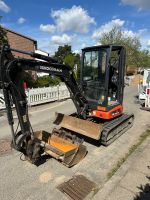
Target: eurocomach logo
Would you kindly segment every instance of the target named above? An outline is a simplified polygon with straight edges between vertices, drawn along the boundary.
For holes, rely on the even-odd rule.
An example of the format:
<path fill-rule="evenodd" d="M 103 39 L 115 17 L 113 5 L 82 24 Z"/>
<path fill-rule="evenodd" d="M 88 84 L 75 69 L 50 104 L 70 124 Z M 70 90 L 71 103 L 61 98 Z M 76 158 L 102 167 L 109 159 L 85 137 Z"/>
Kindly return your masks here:
<path fill-rule="evenodd" d="M 40 69 L 43 70 L 57 72 L 62 72 L 62 69 L 58 69 L 53 67 L 44 66 L 40 66 Z"/>

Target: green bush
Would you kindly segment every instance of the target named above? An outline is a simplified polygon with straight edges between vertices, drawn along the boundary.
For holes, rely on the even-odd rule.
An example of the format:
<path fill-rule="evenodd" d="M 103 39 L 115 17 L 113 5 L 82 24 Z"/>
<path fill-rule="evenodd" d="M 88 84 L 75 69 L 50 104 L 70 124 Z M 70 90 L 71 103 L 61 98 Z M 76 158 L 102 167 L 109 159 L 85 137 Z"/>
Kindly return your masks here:
<path fill-rule="evenodd" d="M 60 83 L 60 79 L 57 77 L 51 77 L 47 75 L 46 75 L 42 77 L 38 77 L 35 81 L 30 74 L 26 72 L 24 78 L 25 83 L 26 81 L 27 87 L 28 88 L 34 88 L 43 87 L 47 87 L 57 85 Z"/>

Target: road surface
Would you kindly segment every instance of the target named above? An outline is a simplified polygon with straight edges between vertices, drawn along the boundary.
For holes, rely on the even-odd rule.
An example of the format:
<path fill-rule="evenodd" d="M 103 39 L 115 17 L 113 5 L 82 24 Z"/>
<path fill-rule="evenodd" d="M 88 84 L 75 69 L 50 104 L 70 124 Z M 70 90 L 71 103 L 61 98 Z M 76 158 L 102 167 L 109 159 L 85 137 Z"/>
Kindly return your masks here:
<path fill-rule="evenodd" d="M 133 86 L 128 86 L 125 90 L 124 107 L 126 112 L 134 113 L 135 117 L 134 126 L 119 138 L 112 144 L 108 147 L 104 147 L 102 146 L 98 147 L 92 144 L 84 142 L 87 147 L 88 151 L 87 156 L 77 165 L 69 169 L 54 159 L 49 159 L 44 163 L 37 167 L 33 165 L 26 161 L 20 161 L 20 153 L 14 151 L 7 155 L 0 157 L 0 199 L 7 200 L 30 200 L 34 199 L 39 200 L 45 199 L 46 200 L 54 199 L 66 200 L 69 198 L 56 189 L 56 186 L 65 181 L 69 179 L 74 175 L 79 174 L 83 174 L 88 178 L 96 183 L 98 188 L 102 187 L 107 179 L 107 175 L 120 158 L 124 156 L 128 151 L 131 146 L 137 141 L 139 137 L 146 129 L 149 124 L 150 112 L 143 111 L 139 109 L 139 105 L 134 103 L 134 97 L 137 92 L 137 87 Z M 30 109 L 30 117 L 34 130 L 51 130 L 53 126 L 52 123 L 56 111 L 68 114 L 72 113 L 75 109 L 70 99 L 63 102 L 56 102 L 52 104 L 48 104 L 43 106 L 37 107 Z M 0 138 L 8 137 L 10 133 L 5 117 L 2 117 L 0 121 Z M 17 122 L 17 119 L 14 120 Z"/>

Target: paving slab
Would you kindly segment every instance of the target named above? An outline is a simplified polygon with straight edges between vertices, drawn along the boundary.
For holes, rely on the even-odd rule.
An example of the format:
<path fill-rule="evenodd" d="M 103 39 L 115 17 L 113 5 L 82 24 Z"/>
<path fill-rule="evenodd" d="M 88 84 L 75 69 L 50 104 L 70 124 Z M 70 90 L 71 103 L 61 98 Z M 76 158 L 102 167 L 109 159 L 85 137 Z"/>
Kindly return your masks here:
<path fill-rule="evenodd" d="M 141 184 L 143 186 L 147 184 L 148 180 L 149 179 L 145 176 L 146 175 L 134 169 L 130 169 L 129 171 L 123 178 L 119 184 L 119 186 L 120 186 L 127 189 L 128 190 L 133 192 L 136 193 L 140 192 L 139 186 L 140 188 Z"/>
<path fill-rule="evenodd" d="M 136 195 L 134 193 L 126 189 L 119 186 L 115 188 L 113 192 L 110 196 L 108 196 L 107 200 L 133 200 L 133 195 Z"/>
<path fill-rule="evenodd" d="M 136 160 L 132 167 L 134 170 L 138 170 L 139 172 L 143 173 L 148 176 L 150 175 L 150 153 L 148 152 L 143 152 L 141 155 L 140 160 Z"/>
<path fill-rule="evenodd" d="M 135 200 L 146 200 L 150 199 L 150 177 L 149 179 L 150 171 L 150 166 L 149 168 L 150 162 L 150 153 L 149 155 L 150 149 L 150 137 L 148 137 L 129 157 L 125 162 L 111 178 L 105 183 L 94 197 L 93 200 L 100 200 L 98 199 L 105 200 Z"/>

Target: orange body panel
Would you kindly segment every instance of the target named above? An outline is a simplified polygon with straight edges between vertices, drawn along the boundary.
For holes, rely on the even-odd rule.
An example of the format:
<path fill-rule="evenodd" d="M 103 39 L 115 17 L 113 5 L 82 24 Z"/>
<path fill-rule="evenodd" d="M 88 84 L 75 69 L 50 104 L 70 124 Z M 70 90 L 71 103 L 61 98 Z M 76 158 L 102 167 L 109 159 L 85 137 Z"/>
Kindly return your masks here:
<path fill-rule="evenodd" d="M 116 117 L 121 115 L 123 112 L 123 106 L 121 105 L 119 105 L 115 107 L 108 111 L 94 110 L 90 113 L 91 115 L 91 116 L 100 118 L 110 120 L 108 119 L 112 119 Z"/>

